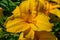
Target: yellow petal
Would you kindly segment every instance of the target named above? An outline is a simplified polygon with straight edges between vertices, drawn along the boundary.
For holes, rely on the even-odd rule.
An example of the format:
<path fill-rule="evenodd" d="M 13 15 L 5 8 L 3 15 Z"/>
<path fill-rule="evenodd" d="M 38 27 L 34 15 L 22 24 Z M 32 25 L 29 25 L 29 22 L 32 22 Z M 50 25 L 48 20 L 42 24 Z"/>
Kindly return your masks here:
<path fill-rule="evenodd" d="M 33 29 L 35 31 L 39 30 L 38 29 L 36 25 L 34 24 L 29 24 L 32 30 Z"/>
<path fill-rule="evenodd" d="M 19 7 L 17 6 L 13 12 L 12 12 L 15 17 L 20 17 L 20 13 L 21 15 Z"/>
<path fill-rule="evenodd" d="M 30 10 L 31 12 L 36 10 L 36 5 L 37 7 L 36 3 L 37 5 L 37 1 L 35 0 L 29 0 L 29 4 Z"/>
<path fill-rule="evenodd" d="M 22 13 L 27 13 L 29 10 L 29 1 L 23 1 L 19 6 L 21 14 Z"/>
<path fill-rule="evenodd" d="M 6 30 L 9 32 L 15 33 L 27 30 L 29 27 L 30 26 L 26 23 L 21 21 L 23 20 L 17 18 L 16 19 L 10 20 L 6 22 Z"/>
<path fill-rule="evenodd" d="M 21 33 L 19 37 L 19 40 L 32 40 L 34 37 L 34 32 L 31 28 L 29 32 L 27 32 L 26 36 L 25 33 L 26 31 Z"/>
<path fill-rule="evenodd" d="M 30 32 L 24 37 L 34 39 L 34 32 L 31 28 Z"/>
<path fill-rule="evenodd" d="M 47 0 L 38 0 L 44 4 L 46 1 Z"/>
<path fill-rule="evenodd" d="M 6 25 L 6 23 L 10 20 L 14 19 L 14 18 L 13 14 L 12 16 L 8 17 L 4 24 L 5 27 Z"/>
<path fill-rule="evenodd" d="M 10 27 L 15 25 L 21 22 L 23 20 L 19 19 L 15 18 L 17 19 L 11 19 L 6 22 L 6 28 L 10 28 Z"/>
<path fill-rule="evenodd" d="M 24 33 L 22 32 L 20 35 L 18 40 L 25 40 L 24 36 L 23 38 Z"/>
<path fill-rule="evenodd" d="M 43 31 L 43 30 L 47 31 L 51 31 L 52 29 L 53 23 L 52 25 L 49 21 L 50 18 L 44 14 L 40 14 L 35 18 L 36 24 L 35 22 L 36 27 L 37 25 L 38 31 Z"/>
<path fill-rule="evenodd" d="M 53 9 L 55 10 L 51 10 L 50 13 L 54 14 L 60 18 L 60 10 L 58 9 Z"/>

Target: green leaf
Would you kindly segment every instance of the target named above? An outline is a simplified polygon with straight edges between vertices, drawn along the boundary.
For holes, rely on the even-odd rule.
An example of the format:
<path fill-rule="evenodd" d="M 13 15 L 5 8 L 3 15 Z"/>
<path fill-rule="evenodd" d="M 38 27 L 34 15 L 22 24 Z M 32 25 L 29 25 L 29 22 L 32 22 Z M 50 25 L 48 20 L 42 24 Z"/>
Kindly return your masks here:
<path fill-rule="evenodd" d="M 7 1 L 8 0 L 2 0 L 3 3 L 8 4 Z"/>
<path fill-rule="evenodd" d="M 8 6 L 2 3 L 0 3 L 1 7 L 2 6 L 7 10 L 9 10 L 9 8 L 7 7 Z"/>
<path fill-rule="evenodd" d="M 10 6 L 16 6 L 16 4 L 10 0 L 8 1 Z"/>

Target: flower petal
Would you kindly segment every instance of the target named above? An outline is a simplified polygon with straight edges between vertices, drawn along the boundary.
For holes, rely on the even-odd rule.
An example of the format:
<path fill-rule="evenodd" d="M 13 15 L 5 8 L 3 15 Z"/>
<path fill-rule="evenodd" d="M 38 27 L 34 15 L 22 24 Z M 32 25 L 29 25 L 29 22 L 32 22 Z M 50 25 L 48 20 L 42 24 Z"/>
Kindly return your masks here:
<path fill-rule="evenodd" d="M 15 18 L 16 17 L 20 17 L 20 13 L 21 15 L 19 7 L 17 6 L 13 12 L 12 12 Z"/>
<path fill-rule="evenodd" d="M 58 9 L 53 9 L 55 10 L 52 10 L 49 12 L 58 16 L 60 19 L 60 10 Z"/>
<path fill-rule="evenodd" d="M 23 38 L 24 33 L 22 32 L 19 37 L 19 40 L 25 40 L 24 36 Z"/>
<path fill-rule="evenodd" d="M 29 10 L 29 1 L 23 1 L 19 6 L 21 14 L 22 13 L 27 13 Z"/>
<path fill-rule="evenodd" d="M 34 39 L 34 32 L 31 28 L 30 32 L 26 35 L 26 38 Z"/>
<path fill-rule="evenodd" d="M 35 31 L 39 30 L 38 29 L 35 24 L 29 24 L 32 30 L 33 29 Z"/>
<path fill-rule="evenodd" d="M 51 31 L 52 29 L 53 23 L 52 25 L 49 21 L 50 18 L 47 16 L 43 14 L 39 14 L 35 19 L 36 23 L 35 23 L 38 29 L 38 31 L 43 31 L 43 30 L 47 31 Z"/>
<path fill-rule="evenodd" d="M 16 19 L 7 21 L 6 24 L 6 28 L 8 32 L 16 33 L 19 32 L 27 30 L 29 27 L 30 26 L 26 23 L 21 21 L 23 20 L 17 18 Z"/>
<path fill-rule="evenodd" d="M 34 32 L 31 28 L 30 31 L 25 35 L 25 34 L 26 31 L 21 33 L 19 39 L 20 40 L 30 40 L 34 39 Z M 24 34 L 25 36 L 24 38 Z"/>

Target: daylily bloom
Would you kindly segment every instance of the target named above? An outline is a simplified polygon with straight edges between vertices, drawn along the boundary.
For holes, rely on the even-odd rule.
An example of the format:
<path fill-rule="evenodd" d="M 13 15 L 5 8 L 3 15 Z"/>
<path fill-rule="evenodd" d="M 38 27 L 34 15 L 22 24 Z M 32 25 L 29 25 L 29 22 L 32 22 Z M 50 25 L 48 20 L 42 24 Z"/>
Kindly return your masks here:
<path fill-rule="evenodd" d="M 13 13 L 13 15 L 9 17 L 8 18 L 5 23 L 4 26 L 5 24 L 6 30 L 6 31 L 14 33 L 20 33 L 21 32 L 19 39 L 19 40 L 33 40 L 34 38 L 35 31 L 52 31 L 53 24 L 48 21 L 50 20 L 49 16 L 47 16 L 50 10 L 57 7 L 58 6 L 53 6 L 49 3 L 45 4 L 47 5 L 43 4 L 40 6 L 40 2 L 43 3 L 41 1 L 37 0 L 38 1 L 34 0 L 26 0 L 24 1 L 18 6 L 16 8 L 12 13 Z M 43 9 L 45 10 L 41 11 L 41 7 L 45 8 Z M 47 6 L 51 5 L 50 6 L 50 7 Z M 46 16 L 46 14 L 47 14 L 47 15 Z M 26 39 L 26 38 L 27 38 L 28 39 Z"/>
<path fill-rule="evenodd" d="M 43 4 L 44 5 L 45 13 L 46 15 L 50 15 L 48 14 L 52 12 L 51 11 L 56 9 L 59 8 L 60 8 L 60 5 L 55 3 L 48 2 L 49 0 L 45 1 L 47 0 L 42 0 L 44 1 L 40 0 Z M 50 0 L 52 1 L 54 1 L 54 0 Z M 57 15 L 58 14 L 60 13 L 57 13 Z M 51 13 L 53 14 L 55 13 Z M 56 16 L 56 12 L 55 14 Z M 57 16 L 60 17 L 58 15 Z M 58 0 L 55 0 L 56 1 Z"/>

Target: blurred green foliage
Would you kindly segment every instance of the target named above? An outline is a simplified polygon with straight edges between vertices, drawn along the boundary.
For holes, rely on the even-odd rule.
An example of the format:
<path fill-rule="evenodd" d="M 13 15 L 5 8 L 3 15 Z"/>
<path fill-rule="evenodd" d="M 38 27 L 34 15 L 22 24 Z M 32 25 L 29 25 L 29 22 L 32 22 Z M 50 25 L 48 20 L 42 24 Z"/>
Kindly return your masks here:
<path fill-rule="evenodd" d="M 54 24 L 52 31 L 53 35 L 54 33 L 56 37 L 60 40 L 60 33 L 59 35 L 60 29 L 60 18 L 59 18 L 55 15 L 54 14 L 50 14 L 50 19 L 51 17 L 50 22 Z"/>
<path fill-rule="evenodd" d="M 11 16 L 11 12 L 17 5 L 17 4 L 21 3 L 17 1 L 18 2 L 14 2 L 10 0 L 3 0 L 1 1 L 0 2 L 0 7 L 2 7 L 4 9 L 5 13 L 5 15 L 9 16 L 10 14 Z"/>

